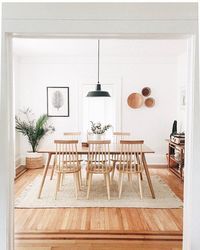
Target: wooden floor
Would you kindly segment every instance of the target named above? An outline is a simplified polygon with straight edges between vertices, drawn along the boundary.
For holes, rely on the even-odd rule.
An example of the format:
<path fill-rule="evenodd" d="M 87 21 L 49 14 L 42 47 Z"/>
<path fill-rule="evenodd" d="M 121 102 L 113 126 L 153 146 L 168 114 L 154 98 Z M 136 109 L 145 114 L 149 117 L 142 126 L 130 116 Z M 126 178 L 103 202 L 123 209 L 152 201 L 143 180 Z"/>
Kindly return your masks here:
<path fill-rule="evenodd" d="M 15 230 L 17 250 L 32 249 L 44 250 L 85 249 L 155 249 L 172 250 L 181 249 L 182 229 L 182 217 L 183 213 L 182 209 L 155 209 L 133 208 L 54 208 L 50 209 L 15 209 Z M 181 199 L 183 199 L 183 185 L 180 180 L 166 169 L 150 169 L 151 174 L 156 174 L 160 176 Z M 30 183 L 43 170 L 29 170 L 16 180 L 15 191 L 16 189 L 16 198 L 23 191 L 24 187 Z"/>

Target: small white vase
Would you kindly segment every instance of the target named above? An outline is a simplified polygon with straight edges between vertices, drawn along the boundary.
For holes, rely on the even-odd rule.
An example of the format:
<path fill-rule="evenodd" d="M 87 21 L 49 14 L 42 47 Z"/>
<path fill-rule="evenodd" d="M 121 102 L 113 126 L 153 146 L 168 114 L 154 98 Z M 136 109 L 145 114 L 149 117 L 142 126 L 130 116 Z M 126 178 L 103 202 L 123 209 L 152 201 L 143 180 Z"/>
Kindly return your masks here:
<path fill-rule="evenodd" d="M 103 134 L 94 134 L 94 140 L 103 140 L 105 135 Z"/>

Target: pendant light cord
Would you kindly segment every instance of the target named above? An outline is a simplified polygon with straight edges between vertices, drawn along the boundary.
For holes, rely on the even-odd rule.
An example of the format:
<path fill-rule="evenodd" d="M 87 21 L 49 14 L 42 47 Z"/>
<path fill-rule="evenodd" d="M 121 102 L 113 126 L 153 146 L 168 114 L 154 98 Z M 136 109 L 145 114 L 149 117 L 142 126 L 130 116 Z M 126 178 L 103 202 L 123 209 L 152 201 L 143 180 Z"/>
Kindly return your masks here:
<path fill-rule="evenodd" d="M 99 83 L 99 69 L 100 57 L 99 59 L 100 55 L 100 40 L 98 40 L 98 85 Z"/>

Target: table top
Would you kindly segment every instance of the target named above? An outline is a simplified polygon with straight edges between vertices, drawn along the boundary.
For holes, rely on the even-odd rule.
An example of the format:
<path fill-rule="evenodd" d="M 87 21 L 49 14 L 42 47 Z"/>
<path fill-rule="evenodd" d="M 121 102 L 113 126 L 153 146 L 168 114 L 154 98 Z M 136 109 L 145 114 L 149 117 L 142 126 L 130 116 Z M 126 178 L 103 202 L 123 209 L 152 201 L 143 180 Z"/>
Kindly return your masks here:
<path fill-rule="evenodd" d="M 119 144 L 110 144 L 110 154 L 119 154 L 121 151 L 121 145 Z M 37 151 L 39 153 L 50 153 L 55 154 L 56 150 L 54 143 L 51 147 L 47 148 L 42 148 Z M 89 149 L 88 147 L 84 147 L 80 144 L 78 144 L 77 150 L 78 154 L 88 154 L 88 149 Z M 142 151 L 144 153 L 155 153 L 152 149 L 147 146 L 148 145 L 143 144 Z M 137 146 L 135 146 L 135 150 L 133 151 L 137 152 L 141 152 L 140 151 Z"/>

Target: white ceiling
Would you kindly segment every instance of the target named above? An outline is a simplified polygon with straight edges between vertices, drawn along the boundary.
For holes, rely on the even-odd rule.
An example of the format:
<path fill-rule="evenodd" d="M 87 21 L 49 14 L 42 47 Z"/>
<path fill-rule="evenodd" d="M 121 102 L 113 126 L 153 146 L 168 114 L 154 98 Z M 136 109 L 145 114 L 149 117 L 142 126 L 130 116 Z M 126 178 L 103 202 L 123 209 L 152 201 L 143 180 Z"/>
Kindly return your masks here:
<path fill-rule="evenodd" d="M 69 56 L 73 56 L 90 57 L 97 56 L 97 40 L 91 39 L 43 39 L 13 38 L 13 51 L 15 55 L 22 56 L 62 56 L 64 57 Z M 176 39 L 160 40 L 124 40 L 120 39 L 116 40 L 101 40 L 101 56 L 124 57 L 135 57 L 150 56 L 148 57 L 157 56 L 177 56 L 185 52 L 187 44 L 186 40 Z"/>

